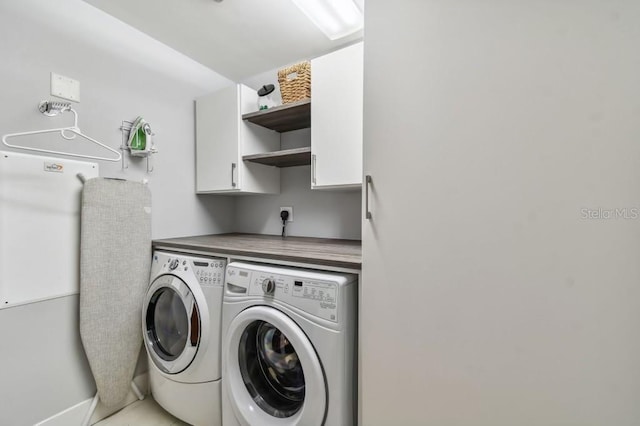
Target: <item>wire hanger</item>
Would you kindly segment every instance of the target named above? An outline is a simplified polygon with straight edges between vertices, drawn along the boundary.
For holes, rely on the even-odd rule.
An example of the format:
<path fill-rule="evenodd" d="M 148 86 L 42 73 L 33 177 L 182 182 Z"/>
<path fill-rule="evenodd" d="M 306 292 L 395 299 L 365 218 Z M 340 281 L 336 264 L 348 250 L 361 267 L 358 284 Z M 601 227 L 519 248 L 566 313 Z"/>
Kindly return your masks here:
<path fill-rule="evenodd" d="M 77 112 L 73 109 L 69 103 L 42 101 L 38 107 L 39 111 L 46 116 L 55 116 L 66 111 L 71 111 L 74 115 L 74 126 L 58 128 L 5 134 L 2 138 L 3 144 L 9 147 L 25 150 L 65 155 L 75 157 L 116 162 L 121 160 L 121 153 L 98 141 L 82 133 L 78 125 L 78 117 Z M 40 134 L 45 133 L 60 133 L 61 137 L 67 140 L 72 140 L 79 136 L 89 141 L 102 147 L 115 154 L 115 157 L 109 157 L 95 156 L 62 151 L 51 150 L 10 144 L 6 139 L 22 136 Z"/>

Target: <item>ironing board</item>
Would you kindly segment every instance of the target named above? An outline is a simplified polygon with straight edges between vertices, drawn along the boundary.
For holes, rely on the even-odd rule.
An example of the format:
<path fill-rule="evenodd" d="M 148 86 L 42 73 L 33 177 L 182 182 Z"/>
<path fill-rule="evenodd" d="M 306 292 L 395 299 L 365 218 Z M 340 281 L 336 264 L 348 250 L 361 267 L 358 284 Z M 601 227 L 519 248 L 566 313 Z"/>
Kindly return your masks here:
<path fill-rule="evenodd" d="M 80 290 L 80 336 L 98 389 L 85 420 L 87 425 L 99 399 L 106 407 L 114 407 L 125 399 L 132 384 L 138 397 L 142 397 L 132 381 L 135 368 L 142 344 L 141 313 L 143 300 L 148 283 L 151 260 L 151 195 L 147 186 L 141 183 L 115 179 L 96 178 L 85 181 L 82 193 L 81 218 Z"/>

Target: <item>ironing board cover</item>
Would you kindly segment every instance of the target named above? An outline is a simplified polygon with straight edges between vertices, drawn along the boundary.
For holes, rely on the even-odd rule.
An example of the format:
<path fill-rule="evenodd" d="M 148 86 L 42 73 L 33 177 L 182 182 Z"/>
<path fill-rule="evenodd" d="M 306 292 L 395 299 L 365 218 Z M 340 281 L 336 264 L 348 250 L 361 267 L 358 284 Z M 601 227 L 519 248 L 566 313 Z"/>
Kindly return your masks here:
<path fill-rule="evenodd" d="M 80 275 L 80 335 L 97 388 L 98 395 L 102 403 L 108 407 L 112 407 L 120 403 L 128 394 L 142 343 L 141 318 L 142 303 L 148 284 L 151 260 L 151 195 L 149 189 L 141 183 L 113 179 L 95 178 L 86 181 L 82 193 Z"/>

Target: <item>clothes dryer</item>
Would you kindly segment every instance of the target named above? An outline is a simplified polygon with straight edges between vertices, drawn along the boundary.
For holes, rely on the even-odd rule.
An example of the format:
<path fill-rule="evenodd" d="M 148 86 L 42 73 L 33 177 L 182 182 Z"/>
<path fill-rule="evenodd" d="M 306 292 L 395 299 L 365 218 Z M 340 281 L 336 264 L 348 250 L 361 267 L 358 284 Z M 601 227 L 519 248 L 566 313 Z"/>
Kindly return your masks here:
<path fill-rule="evenodd" d="M 236 262 L 227 267 L 223 311 L 222 331 L 223 345 L 223 422 L 225 426 L 281 426 L 298 425 L 302 426 L 331 425 L 350 426 L 356 424 L 356 290 L 357 276 Z"/>
<path fill-rule="evenodd" d="M 154 399 L 165 409 L 176 417 L 196 426 L 221 426 L 221 383 L 220 338 L 221 310 L 226 259 L 178 254 L 156 250 L 153 255 L 150 283 L 143 305 L 143 337 L 149 360 L 150 389 Z"/>

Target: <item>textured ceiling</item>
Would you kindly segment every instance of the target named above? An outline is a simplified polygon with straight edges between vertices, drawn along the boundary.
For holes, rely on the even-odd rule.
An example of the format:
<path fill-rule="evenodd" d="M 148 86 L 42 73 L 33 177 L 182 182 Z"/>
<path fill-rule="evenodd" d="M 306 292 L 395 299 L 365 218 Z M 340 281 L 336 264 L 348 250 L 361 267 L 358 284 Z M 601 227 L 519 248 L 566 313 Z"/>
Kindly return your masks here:
<path fill-rule="evenodd" d="M 85 1 L 230 79 L 236 81 L 304 59 L 316 57 L 362 38 L 362 31 L 339 40 L 329 41 L 290 0 L 226 0 L 219 2 L 207 0 L 86 0 Z"/>

